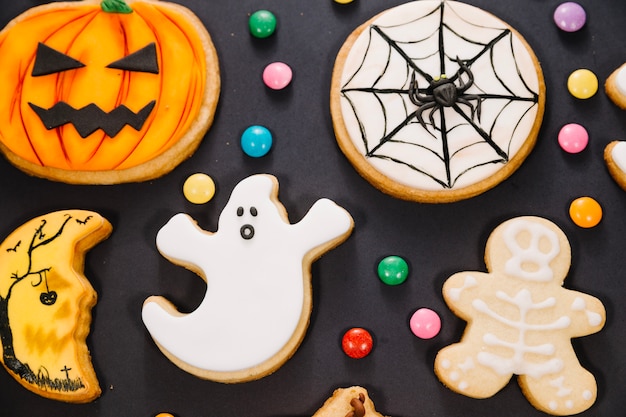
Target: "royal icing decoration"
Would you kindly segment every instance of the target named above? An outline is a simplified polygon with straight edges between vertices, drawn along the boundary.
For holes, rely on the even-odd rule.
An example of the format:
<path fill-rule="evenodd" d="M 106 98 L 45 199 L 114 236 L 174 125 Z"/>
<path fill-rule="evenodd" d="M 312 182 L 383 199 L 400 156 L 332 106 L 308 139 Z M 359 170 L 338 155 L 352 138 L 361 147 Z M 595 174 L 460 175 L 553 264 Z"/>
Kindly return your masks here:
<path fill-rule="evenodd" d="M 199 273 L 206 280 L 207 288 L 203 301 L 191 314 L 182 314 L 161 297 L 149 297 L 144 304 L 142 318 L 149 332 L 163 352 L 182 368 L 201 377 L 226 382 L 256 379 L 280 366 L 301 341 L 307 326 L 311 307 L 310 262 L 345 239 L 351 232 L 352 220 L 348 212 L 328 199 L 319 199 L 301 221 L 293 225 L 287 221 L 285 209 L 277 199 L 278 186 L 274 176 L 256 175 L 239 182 L 219 218 L 218 231 L 214 233 L 201 230 L 189 216 L 177 213 L 157 234 L 157 247 L 166 258 Z"/>
<path fill-rule="evenodd" d="M 626 173 L 626 142 L 619 141 L 612 149 L 611 155 L 614 162 L 621 171 Z"/>
<path fill-rule="evenodd" d="M 354 42 L 339 73 L 338 92 L 341 105 L 333 113 L 334 121 L 341 120 L 355 148 L 381 175 L 410 188 L 431 191 L 463 188 L 489 178 L 513 159 L 541 122 L 544 97 L 543 79 L 533 54 L 522 39 L 506 24 L 492 15 L 470 5 L 448 0 L 426 0 L 408 3 L 385 11 L 371 21 Z"/>
<path fill-rule="evenodd" d="M 570 248 L 566 237 L 558 227 L 545 219 L 530 217 L 510 219 L 497 228 L 491 236 L 487 245 L 486 259 L 489 273 L 461 272 L 450 277 L 445 283 L 443 289 L 444 298 L 453 311 L 469 323 L 461 341 L 440 351 L 435 360 L 438 377 L 452 390 L 474 398 L 484 398 L 495 394 L 507 384 L 512 375 L 516 375 L 524 393 L 535 407 L 550 414 L 567 415 L 579 413 L 589 408 L 595 401 L 597 388 L 593 375 L 580 366 L 569 339 L 595 333 L 603 327 L 605 319 L 605 309 L 599 300 L 587 294 L 562 288 L 571 260 Z"/>
<path fill-rule="evenodd" d="M 154 0 L 83 0 L 75 2 L 56 2 L 33 8 L 13 20 L 0 34 L 0 85 L 6 93 L 0 99 L 0 142 L 17 165 L 39 175 L 52 176 L 45 168 L 67 171 L 123 171 L 135 168 L 166 154 L 173 169 L 176 158 L 183 159 L 192 152 L 187 147 L 203 134 L 211 123 L 219 89 L 219 72 L 210 37 L 198 19 L 187 9 L 177 4 Z M 146 169 L 160 171 L 169 166 L 163 162 L 134 173 L 128 180 L 142 180 L 157 174 Z"/>
<path fill-rule="evenodd" d="M 2 363 L 11 376 L 31 391 L 45 397 L 68 402 L 88 402 L 99 396 L 101 391 L 85 344 L 91 320 L 91 309 L 96 304 L 97 295 L 83 273 L 84 252 L 108 236 L 112 226 L 97 213 L 80 210 L 67 210 L 52 213 L 30 220 L 14 231 L 0 244 L 0 341 L 2 345 Z"/>

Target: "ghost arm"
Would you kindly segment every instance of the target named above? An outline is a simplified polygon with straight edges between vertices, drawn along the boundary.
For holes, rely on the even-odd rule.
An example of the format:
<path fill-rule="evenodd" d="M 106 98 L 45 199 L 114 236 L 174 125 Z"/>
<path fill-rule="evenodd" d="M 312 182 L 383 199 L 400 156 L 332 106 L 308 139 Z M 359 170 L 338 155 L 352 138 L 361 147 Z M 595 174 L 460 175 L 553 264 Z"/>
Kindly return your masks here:
<path fill-rule="evenodd" d="M 212 234 L 201 229 L 191 217 L 183 213 L 179 213 L 172 217 L 159 231 L 156 238 L 156 244 L 159 251 L 163 256 L 177 264 L 182 264 L 189 269 L 196 271 L 194 263 L 194 259 L 198 259 L 192 255 L 197 252 L 199 247 L 205 249 L 207 254 L 211 253 L 210 249 Z"/>
<path fill-rule="evenodd" d="M 321 199 L 316 201 L 309 211 L 300 222 L 292 226 L 294 231 L 297 235 L 297 241 L 306 242 L 307 247 L 313 248 L 314 254 L 321 255 L 321 252 L 329 249 L 345 240 L 351 232 L 353 227 L 353 220 L 350 214 L 344 209 L 329 199 Z"/>

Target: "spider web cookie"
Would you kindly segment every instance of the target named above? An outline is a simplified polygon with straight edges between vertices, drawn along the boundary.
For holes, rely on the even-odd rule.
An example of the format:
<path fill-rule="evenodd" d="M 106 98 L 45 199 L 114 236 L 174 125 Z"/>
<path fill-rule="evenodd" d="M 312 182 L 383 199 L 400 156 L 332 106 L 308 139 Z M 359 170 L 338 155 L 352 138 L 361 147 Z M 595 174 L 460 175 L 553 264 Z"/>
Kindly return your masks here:
<path fill-rule="evenodd" d="M 498 18 L 476 7 L 449 0 L 424 0 L 409 3 L 387 10 L 357 28 L 346 41 L 337 56 L 331 88 L 331 112 L 338 145 L 360 174 L 380 190 L 399 198 L 423 202 L 451 202 L 475 196 L 495 186 L 513 173 L 531 151 L 535 143 L 544 112 L 545 88 L 542 72 L 534 53 L 520 34 Z"/>

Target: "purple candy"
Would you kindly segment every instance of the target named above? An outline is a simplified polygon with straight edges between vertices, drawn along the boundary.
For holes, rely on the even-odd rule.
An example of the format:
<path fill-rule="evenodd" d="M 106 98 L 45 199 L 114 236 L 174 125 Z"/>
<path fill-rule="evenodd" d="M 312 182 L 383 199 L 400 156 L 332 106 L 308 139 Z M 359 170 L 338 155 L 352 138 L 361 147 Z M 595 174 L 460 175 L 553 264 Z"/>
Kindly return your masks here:
<path fill-rule="evenodd" d="M 554 13 L 554 20 L 557 26 L 562 30 L 568 32 L 574 32 L 579 30 L 586 24 L 586 13 L 582 6 L 574 2 L 565 2 L 557 7 Z"/>

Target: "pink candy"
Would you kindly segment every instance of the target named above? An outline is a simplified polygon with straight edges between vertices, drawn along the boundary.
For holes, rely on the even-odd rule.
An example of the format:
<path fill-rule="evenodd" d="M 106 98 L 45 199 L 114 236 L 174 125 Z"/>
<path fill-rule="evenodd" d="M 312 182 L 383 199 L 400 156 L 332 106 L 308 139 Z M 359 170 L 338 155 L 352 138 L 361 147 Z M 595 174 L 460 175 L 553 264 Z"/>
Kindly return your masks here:
<path fill-rule="evenodd" d="M 563 150 L 569 153 L 578 153 L 585 149 L 588 143 L 589 138 L 587 130 L 579 124 L 571 123 L 562 127 L 558 135 L 558 142 Z"/>
<path fill-rule="evenodd" d="M 266 86 L 272 89 L 276 90 L 280 90 L 284 88 L 289 85 L 292 79 L 292 71 L 290 67 L 286 64 L 281 62 L 275 62 L 270 64 L 264 69 L 263 74 L 263 80 Z"/>
<path fill-rule="evenodd" d="M 436 336 L 439 332 L 441 328 L 441 320 L 437 313 L 427 308 L 419 308 L 412 316 L 409 323 L 412 332 L 416 336 L 422 339 L 430 339 Z"/>

